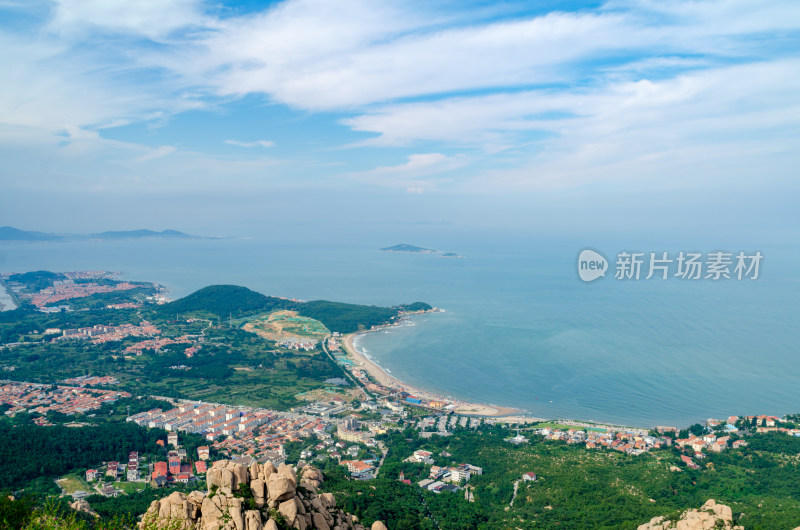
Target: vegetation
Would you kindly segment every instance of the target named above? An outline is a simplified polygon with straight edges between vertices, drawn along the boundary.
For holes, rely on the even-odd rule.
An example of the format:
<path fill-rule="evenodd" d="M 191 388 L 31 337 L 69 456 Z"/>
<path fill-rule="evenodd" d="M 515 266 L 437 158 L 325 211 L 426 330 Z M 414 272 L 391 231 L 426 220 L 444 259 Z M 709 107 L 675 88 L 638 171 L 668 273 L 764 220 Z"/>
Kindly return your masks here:
<path fill-rule="evenodd" d="M 44 427 L 28 424 L 18 425 L 8 421 L 0 421 L 0 490 L 13 490 L 27 486 L 36 478 L 47 477 L 55 478 L 74 471 L 82 471 L 106 461 L 127 461 L 129 452 L 136 451 L 152 459 L 164 459 L 164 449 L 156 444 L 156 440 L 165 440 L 167 433 L 160 429 L 147 429 L 131 423 L 112 423 L 74 428 L 59 425 Z M 201 436 L 185 434 L 182 438 L 182 444 L 189 452 L 206 443 Z"/>
<path fill-rule="evenodd" d="M 302 315 L 320 321 L 329 330 L 349 333 L 365 329 L 388 322 L 398 314 L 399 308 L 388 308 L 324 301 L 320 300 L 303 303 L 297 309 Z"/>
<path fill-rule="evenodd" d="M 183 298 L 159 307 L 156 312 L 160 317 L 173 317 L 186 314 L 200 312 L 212 315 L 219 319 L 226 319 L 231 316 L 236 317 L 281 309 L 292 309 L 295 303 L 289 300 L 267 296 L 244 287 L 229 285 L 212 285 L 201 289 Z"/>
<path fill-rule="evenodd" d="M 9 276 L 9 281 L 13 282 L 17 282 L 25 285 L 28 291 L 35 292 L 53 286 L 53 282 L 57 280 L 62 280 L 66 278 L 63 274 L 40 270 L 16 274 Z"/>
<path fill-rule="evenodd" d="M 325 489 L 334 492 L 340 505 L 369 523 L 379 518 L 391 528 L 432 528 L 431 521 L 437 521 L 439 528 L 634 528 L 656 516 L 678 517 L 684 510 L 697 508 L 710 498 L 731 506 L 736 522 L 750 529 L 792 528 L 800 525 L 800 467 L 800 439 L 777 433 L 749 436 L 747 448 L 708 454 L 699 470 L 691 470 L 681 462 L 679 449 L 662 450 L 635 456 L 605 449 L 587 450 L 584 446 L 544 440 L 541 436 L 531 435 L 531 444 L 515 446 L 503 441 L 514 432 L 498 426 L 482 426 L 477 431 L 457 430 L 453 436 L 423 439 L 412 429 L 391 432 L 380 437 L 389 450 L 378 479 L 366 482 L 350 480 L 343 468 L 331 462 L 325 465 Z M 473 475 L 468 484 L 476 502 L 466 502 L 462 492 L 434 494 L 420 489 L 415 483 L 428 476 L 429 466 L 401 462 L 417 448 L 432 451 L 437 465 L 450 466 L 466 462 L 483 468 L 483 475 Z M 534 471 L 539 476 L 535 482 L 521 481 L 521 474 Z M 400 473 L 413 482 L 411 486 L 400 483 L 397 479 Z M 510 507 L 515 482 L 520 482 L 514 504 Z"/>
<path fill-rule="evenodd" d="M 232 285 L 216 285 L 203 288 L 183 298 L 159 307 L 156 311 L 157 315 L 163 318 L 173 318 L 177 315 L 192 314 L 210 316 L 218 320 L 224 320 L 280 310 L 296 310 L 302 316 L 319 321 L 329 330 L 344 333 L 354 332 L 387 323 L 393 319 L 402 311 L 430 310 L 430 305 L 420 302 L 391 308 L 334 302 L 322 300 L 299 302 L 264 295 L 246 288 Z"/>

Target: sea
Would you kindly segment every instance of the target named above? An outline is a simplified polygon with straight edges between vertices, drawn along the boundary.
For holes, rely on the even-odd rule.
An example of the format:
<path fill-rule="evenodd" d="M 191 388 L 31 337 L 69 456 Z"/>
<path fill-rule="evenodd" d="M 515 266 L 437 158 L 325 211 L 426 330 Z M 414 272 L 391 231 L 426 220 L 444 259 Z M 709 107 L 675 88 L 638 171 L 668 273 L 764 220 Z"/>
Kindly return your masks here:
<path fill-rule="evenodd" d="M 89 241 L 42 243 L 0 243 L 0 272 L 95 270 L 118 271 L 124 279 L 153 281 L 166 286 L 174 299 L 210 284 L 239 284 L 266 294 L 309 300 L 320 299 L 387 306 L 423 300 L 445 311 L 415 316 L 404 325 L 367 334 L 359 339 L 359 347 L 392 375 L 412 385 L 462 400 L 514 407 L 534 417 L 583 420 L 644 427 L 659 425 L 687 426 L 715 416 L 800 413 L 800 352 L 798 334 L 800 287 L 796 267 L 800 254 L 791 242 L 754 246 L 752 241 L 714 240 L 686 242 L 654 239 L 583 241 L 580 236 L 558 237 L 482 231 L 408 241 L 374 237 L 355 240 L 271 236 L 233 239 Z M 762 252 L 758 279 L 688 280 L 673 276 L 645 280 L 649 251 L 674 257 L 681 251 Z M 591 248 L 608 258 L 609 274 L 589 283 L 578 278 L 577 259 L 582 249 Z M 615 262 L 621 251 L 645 252 L 645 262 L 640 279 L 614 279 Z M 462 258 L 446 258 L 438 254 L 380 252 L 379 248 L 399 243 L 414 244 L 460 254 Z"/>

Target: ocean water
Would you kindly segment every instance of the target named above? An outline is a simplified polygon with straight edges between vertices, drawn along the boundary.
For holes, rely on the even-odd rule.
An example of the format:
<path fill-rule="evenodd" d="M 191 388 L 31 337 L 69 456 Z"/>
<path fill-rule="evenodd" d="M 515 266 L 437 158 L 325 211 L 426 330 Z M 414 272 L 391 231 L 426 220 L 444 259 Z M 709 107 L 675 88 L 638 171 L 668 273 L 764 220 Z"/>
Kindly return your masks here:
<path fill-rule="evenodd" d="M 800 255 L 790 244 L 755 247 L 729 241 L 693 246 L 695 250 L 762 251 L 764 259 L 759 280 L 696 281 L 660 280 L 619 281 L 609 277 L 587 284 L 577 278 L 576 259 L 585 242 L 575 239 L 455 236 L 449 233 L 447 250 L 464 254 L 464 259 L 448 259 L 433 255 L 384 253 L 376 249 L 399 241 L 335 242 L 320 238 L 309 244 L 298 244 L 296 237 L 225 240 L 141 241 L 0 244 L 0 271 L 108 269 L 121 272 L 126 279 L 156 281 L 167 286 L 173 299 L 209 284 L 233 283 L 273 295 L 385 305 L 424 300 L 446 311 L 414 317 L 413 324 L 367 335 L 359 341 L 371 357 L 397 377 L 414 385 L 462 399 L 519 408 L 536 417 L 572 418 L 645 426 L 668 424 L 683 426 L 713 417 L 743 414 L 799 412 L 800 354 L 797 329 L 800 285 L 792 269 Z M 639 241 L 637 250 L 675 252 L 683 249 L 670 240 L 660 246 Z M 619 241 L 590 241 L 611 260 L 622 247 Z"/>

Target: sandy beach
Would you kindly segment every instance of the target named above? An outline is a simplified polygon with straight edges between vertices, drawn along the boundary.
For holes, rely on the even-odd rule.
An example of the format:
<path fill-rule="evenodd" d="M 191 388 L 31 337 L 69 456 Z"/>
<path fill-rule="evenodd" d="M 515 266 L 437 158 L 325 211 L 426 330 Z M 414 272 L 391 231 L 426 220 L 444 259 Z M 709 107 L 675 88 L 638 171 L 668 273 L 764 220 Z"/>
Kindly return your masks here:
<path fill-rule="evenodd" d="M 459 414 L 503 418 L 513 416 L 519 421 L 520 410 L 492 405 L 463 402 L 451 399 L 416 388 L 401 381 L 387 373 L 384 369 L 361 353 L 354 345 L 355 338 L 363 333 L 354 333 L 344 336 L 342 341 L 344 349 L 357 365 L 367 371 L 372 378 L 381 385 L 385 387 L 407 392 L 431 400 L 445 401 L 456 405 L 453 411 Z M 527 421 L 534 421 L 534 418 L 526 418 Z"/>

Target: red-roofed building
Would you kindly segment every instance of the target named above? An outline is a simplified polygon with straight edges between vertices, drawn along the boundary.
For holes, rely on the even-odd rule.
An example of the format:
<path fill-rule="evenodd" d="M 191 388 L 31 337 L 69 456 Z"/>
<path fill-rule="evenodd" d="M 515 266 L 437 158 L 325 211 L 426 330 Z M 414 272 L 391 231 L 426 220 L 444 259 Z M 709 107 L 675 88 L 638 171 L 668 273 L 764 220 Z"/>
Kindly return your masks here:
<path fill-rule="evenodd" d="M 172 474 L 179 474 L 181 470 L 181 462 L 180 458 L 176 457 L 170 457 L 169 460 L 169 472 Z"/>
<path fill-rule="evenodd" d="M 168 474 L 168 466 L 167 462 L 156 462 L 154 465 L 154 469 L 153 476 L 161 476 L 166 477 Z"/>
<path fill-rule="evenodd" d="M 199 474 L 205 474 L 207 470 L 207 467 L 206 462 L 202 461 L 196 461 L 195 464 L 196 473 Z"/>
<path fill-rule="evenodd" d="M 691 458 L 685 455 L 681 455 L 681 459 L 687 466 L 688 467 L 692 469 L 699 469 L 699 467 L 696 463 L 695 464 Z"/>

